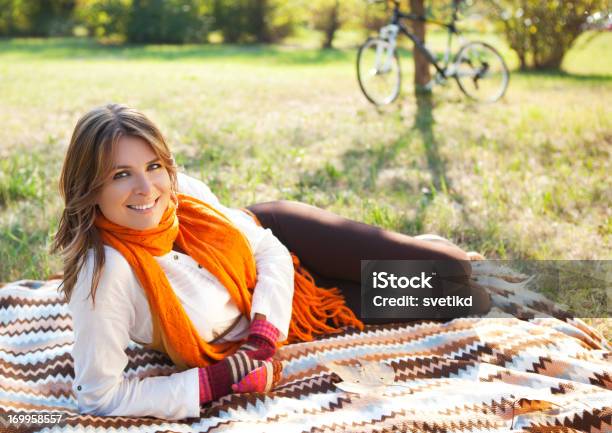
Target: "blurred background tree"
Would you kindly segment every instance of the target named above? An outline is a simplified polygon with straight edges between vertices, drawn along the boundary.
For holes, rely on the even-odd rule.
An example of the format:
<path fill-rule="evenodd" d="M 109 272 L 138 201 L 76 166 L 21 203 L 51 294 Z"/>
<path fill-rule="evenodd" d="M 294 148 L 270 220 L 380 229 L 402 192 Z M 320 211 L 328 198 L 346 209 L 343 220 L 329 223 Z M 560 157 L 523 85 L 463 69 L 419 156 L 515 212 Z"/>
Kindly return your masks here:
<path fill-rule="evenodd" d="M 221 32 L 224 42 L 231 43 L 250 42 L 267 43 L 278 42 L 293 33 L 296 21 L 297 13 L 291 6 L 291 2 L 278 0 L 213 0 L 212 13 L 214 23 L 213 28 Z"/>
<path fill-rule="evenodd" d="M 388 22 L 390 9 L 387 2 L 383 7 L 378 7 L 378 4 L 370 5 L 366 4 L 366 6 L 362 8 L 361 17 L 361 24 L 362 26 L 368 34 L 372 32 L 378 32 L 378 30 Z"/>
<path fill-rule="evenodd" d="M 131 5 L 131 0 L 78 0 L 75 15 L 77 19 L 88 31 L 92 35 L 98 39 L 102 39 L 125 40 L 128 29 L 129 21 L 129 13 Z"/>
<path fill-rule="evenodd" d="M 489 16 L 498 23 L 499 27 L 503 32 L 508 43 L 518 56 L 521 70 L 532 69 L 559 69 L 565 55 L 579 35 L 585 31 L 587 20 L 592 13 L 610 8 L 610 0 L 487 0 Z"/>
<path fill-rule="evenodd" d="M 323 32 L 324 36 L 322 46 L 322 48 L 327 49 L 332 48 L 333 39 L 336 32 L 346 19 L 345 14 L 341 12 L 341 5 L 339 0 L 314 0 L 311 4 L 311 16 L 313 27 L 317 30 Z"/>
<path fill-rule="evenodd" d="M 129 42 L 140 43 L 179 43 L 206 42 L 211 19 L 206 15 L 208 11 L 205 3 L 198 0 L 132 0 L 128 15 L 128 22 L 126 32 L 126 37 Z"/>
<path fill-rule="evenodd" d="M 47 0 L 43 1 L 35 0 L 0 0 L 0 35 L 13 36 L 33 36 L 40 37 L 70 35 L 74 26 L 73 13 L 75 6 L 75 0 Z"/>
<path fill-rule="evenodd" d="M 159 43 L 208 43 L 213 32 L 225 43 L 276 43 L 293 34 L 297 28 L 307 28 L 320 32 L 322 48 L 331 48 L 340 30 L 376 32 L 387 22 L 390 11 L 389 3 L 370 4 L 363 0 L 45 0 L 0 0 L 0 36 L 63 36 L 84 33 L 104 42 Z M 502 33 L 518 56 L 521 69 L 559 69 L 565 54 L 579 35 L 587 29 L 585 25 L 595 12 L 607 17 L 610 10 L 610 0 L 467 0 L 462 3 L 462 16 L 467 22 L 465 29 L 483 31 L 483 22 L 487 30 L 496 27 Z M 417 2 L 427 15 L 444 21 L 449 19 L 452 1 L 423 1 Z M 417 5 L 409 0 L 403 0 L 402 10 L 413 8 Z"/>

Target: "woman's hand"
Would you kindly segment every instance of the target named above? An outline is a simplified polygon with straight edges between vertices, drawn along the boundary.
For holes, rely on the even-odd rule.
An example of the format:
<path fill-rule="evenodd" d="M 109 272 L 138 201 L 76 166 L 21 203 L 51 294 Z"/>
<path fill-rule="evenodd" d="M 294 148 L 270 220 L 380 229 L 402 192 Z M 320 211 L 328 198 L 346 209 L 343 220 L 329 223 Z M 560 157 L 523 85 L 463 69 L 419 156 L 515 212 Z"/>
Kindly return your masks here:
<path fill-rule="evenodd" d="M 258 360 L 270 360 L 274 355 L 276 351 L 276 345 L 280 332 L 276 327 L 266 320 L 264 314 L 256 313 L 250 326 L 249 333 L 246 343 L 239 348 L 237 352 L 245 352 L 251 359 Z"/>
<path fill-rule="evenodd" d="M 263 366 L 256 369 L 251 372 L 240 381 L 239 383 L 232 385 L 232 390 L 237 393 L 260 392 L 266 392 L 272 390 L 277 385 L 280 380 L 283 367 L 282 363 L 276 359 L 271 361 L 267 361 Z"/>
<path fill-rule="evenodd" d="M 254 370 L 265 365 L 264 361 L 256 359 L 250 357 L 246 351 L 237 351 L 237 352 L 214 364 L 203 368 L 198 368 L 200 391 L 200 405 L 215 400 L 231 393 L 233 384 L 239 383 L 244 377 Z"/>
<path fill-rule="evenodd" d="M 276 350 L 276 344 L 279 334 L 278 329 L 265 319 L 263 315 L 256 313 L 249 329 L 249 335 L 246 342 L 232 355 L 215 364 L 198 370 L 200 383 L 200 405 L 232 393 L 233 388 L 236 392 L 245 392 L 269 389 L 274 380 L 278 381 L 282 367 L 279 361 L 270 361 Z"/>

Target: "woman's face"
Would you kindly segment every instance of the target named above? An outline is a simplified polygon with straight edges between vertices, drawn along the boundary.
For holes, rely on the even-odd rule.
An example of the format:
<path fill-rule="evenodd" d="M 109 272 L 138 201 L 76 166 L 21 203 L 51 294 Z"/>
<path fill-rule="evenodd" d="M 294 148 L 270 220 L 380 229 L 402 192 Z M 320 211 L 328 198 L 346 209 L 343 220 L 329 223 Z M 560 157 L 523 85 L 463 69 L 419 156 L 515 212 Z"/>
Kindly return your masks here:
<path fill-rule="evenodd" d="M 147 142 L 140 137 L 124 136 L 118 142 L 112 171 L 109 179 L 103 187 L 98 196 L 97 203 L 103 215 L 110 221 L 125 227 L 137 230 L 144 230 L 156 227 L 159 223 L 171 199 L 171 181 L 168 173 Z M 133 207 L 148 208 L 143 210 Z"/>

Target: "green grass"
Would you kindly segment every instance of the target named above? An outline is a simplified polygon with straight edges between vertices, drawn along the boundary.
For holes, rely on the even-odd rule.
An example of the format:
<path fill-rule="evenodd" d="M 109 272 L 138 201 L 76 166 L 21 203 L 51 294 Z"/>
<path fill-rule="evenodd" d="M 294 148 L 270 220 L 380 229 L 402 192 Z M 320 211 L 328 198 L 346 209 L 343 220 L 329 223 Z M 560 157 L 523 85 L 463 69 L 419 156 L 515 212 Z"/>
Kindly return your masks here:
<path fill-rule="evenodd" d="M 411 56 L 403 56 L 404 86 L 401 101 L 379 110 L 368 104 L 359 91 L 354 71 L 355 47 L 363 34 L 341 34 L 339 49 L 324 51 L 293 46 L 146 46 L 104 47 L 87 40 L 0 40 L 0 281 L 44 277 L 61 269 L 60 259 L 45 254 L 62 207 L 56 186 L 66 146 L 77 118 L 91 107 L 112 101 L 125 103 L 143 110 L 163 128 L 183 169 L 209 183 L 214 192 L 228 205 L 239 206 L 275 199 L 299 200 L 329 209 L 341 215 L 412 235 L 428 232 L 451 238 L 466 250 L 477 250 L 491 258 L 610 259 L 612 185 L 610 180 L 612 136 L 612 33 L 580 38 L 564 65 L 564 73 L 513 73 L 506 99 L 492 105 L 474 104 L 464 98 L 453 83 L 434 89 L 433 105 L 417 107 L 412 91 Z M 499 38 L 488 36 L 514 67 L 517 60 Z M 430 45 L 443 47 L 443 34 L 433 32 Z"/>

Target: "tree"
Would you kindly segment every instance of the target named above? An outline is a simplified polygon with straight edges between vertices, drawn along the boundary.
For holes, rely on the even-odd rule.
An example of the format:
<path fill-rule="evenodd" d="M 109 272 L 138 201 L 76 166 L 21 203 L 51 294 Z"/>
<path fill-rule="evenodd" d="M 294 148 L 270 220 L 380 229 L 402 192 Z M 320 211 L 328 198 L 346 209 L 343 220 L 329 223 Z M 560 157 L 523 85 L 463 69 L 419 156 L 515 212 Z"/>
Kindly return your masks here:
<path fill-rule="evenodd" d="M 114 38 L 118 40 L 122 40 L 126 38 L 131 0 L 78 0 L 75 14 L 79 21 L 86 27 L 90 34 L 99 39 L 106 38 Z"/>
<path fill-rule="evenodd" d="M 518 55 L 521 69 L 559 69 L 566 52 L 570 49 L 577 38 L 585 29 L 587 18 L 593 13 L 608 8 L 607 0 L 488 0 L 490 16 L 497 21 L 502 30 L 509 45 Z"/>
<path fill-rule="evenodd" d="M 127 33 L 128 41 L 138 43 L 174 43 L 197 42 L 205 41 L 208 32 L 209 20 L 205 13 L 205 9 L 199 0 L 132 0 L 128 16 Z"/>
<path fill-rule="evenodd" d="M 48 0 L 44 1 L 34 0 L 0 0 L 0 35 L 21 36 L 35 36 L 44 37 L 48 36 L 71 35 L 73 24 L 72 17 L 75 6 L 75 0 Z"/>
<path fill-rule="evenodd" d="M 319 0 L 313 2 L 311 6 L 311 17 L 313 28 L 317 30 L 322 31 L 324 35 L 323 39 L 322 48 L 327 49 L 332 48 L 333 40 L 337 30 L 339 29 L 345 20 L 344 16 L 341 12 L 341 5 L 339 0 Z"/>
<path fill-rule="evenodd" d="M 426 85 L 430 82 L 431 78 L 429 67 L 429 63 L 426 57 L 415 47 L 413 51 L 414 58 L 415 78 L 415 92 L 418 93 L 427 92 Z M 425 38 L 426 32 L 425 23 L 421 21 L 413 21 L 413 31 L 416 36 L 421 42 L 425 43 Z M 420 16 L 425 16 L 425 9 L 424 0 L 410 0 L 410 8 L 411 12 Z"/>
<path fill-rule="evenodd" d="M 380 28 L 388 23 L 389 17 L 389 10 L 388 3 L 385 3 L 385 8 L 375 7 L 379 4 L 369 4 L 364 2 L 361 13 L 361 25 L 365 30 L 367 35 L 373 32 L 378 32 Z"/>
<path fill-rule="evenodd" d="M 295 24 L 291 2 L 280 0 L 213 0 L 214 29 L 222 32 L 224 42 L 230 43 L 251 42 L 265 43 L 276 42 L 289 35 L 293 30 Z"/>

